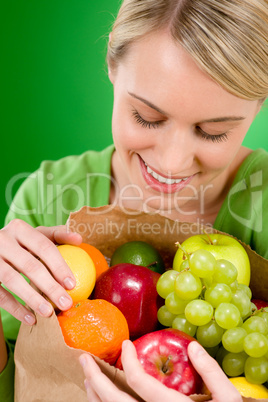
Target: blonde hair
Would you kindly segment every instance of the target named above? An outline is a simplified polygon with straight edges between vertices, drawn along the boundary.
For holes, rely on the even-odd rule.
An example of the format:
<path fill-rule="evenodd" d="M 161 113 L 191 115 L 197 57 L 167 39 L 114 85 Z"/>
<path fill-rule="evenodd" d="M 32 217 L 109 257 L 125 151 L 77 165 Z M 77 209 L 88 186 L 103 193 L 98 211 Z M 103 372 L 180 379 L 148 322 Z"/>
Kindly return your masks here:
<path fill-rule="evenodd" d="M 174 40 L 181 44 L 205 72 L 229 92 L 241 98 L 249 100 L 264 100 L 268 95 L 268 5 L 267 0 L 124 0 L 113 26 L 111 38 L 108 45 L 107 60 L 111 68 L 115 68 L 125 55 L 131 43 L 154 31 L 168 28 Z"/>

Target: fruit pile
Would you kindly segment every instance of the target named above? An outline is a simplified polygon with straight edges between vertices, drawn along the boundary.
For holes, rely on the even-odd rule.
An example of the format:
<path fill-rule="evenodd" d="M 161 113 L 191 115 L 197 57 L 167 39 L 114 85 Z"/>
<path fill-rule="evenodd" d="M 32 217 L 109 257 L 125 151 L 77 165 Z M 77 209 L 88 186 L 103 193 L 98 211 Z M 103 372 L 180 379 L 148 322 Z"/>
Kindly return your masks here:
<path fill-rule="evenodd" d="M 164 301 L 157 293 L 156 284 L 165 269 L 164 263 L 158 251 L 148 243 L 137 241 L 133 241 L 124 244 L 116 250 L 111 260 L 110 268 L 100 251 L 89 245 L 83 244 L 79 247 L 67 245 L 59 246 L 59 250 L 75 276 L 76 280 L 76 287 L 69 292 L 74 301 L 73 307 L 67 311 L 59 312 L 57 316 L 65 342 L 69 346 L 85 350 L 119 368 L 121 347 L 123 340 L 130 338 L 134 343 L 137 352 L 137 356 L 145 370 L 167 386 L 188 395 L 202 392 L 203 381 L 194 368 L 188 357 L 187 346 L 194 338 L 176 329 L 163 329 L 157 318 L 158 308 L 163 305 Z M 85 253 L 91 257 L 86 258 Z M 163 353 L 163 344 L 165 348 Z"/>
<path fill-rule="evenodd" d="M 118 368 L 122 368 L 120 358 L 121 346 L 124 339 L 131 339 L 136 347 L 138 357 L 146 372 L 152 375 L 167 386 L 189 395 L 202 392 L 202 380 L 193 367 L 188 357 L 187 346 L 194 338 L 215 358 L 229 377 L 236 378 L 242 376 L 248 383 L 261 385 L 268 381 L 268 307 L 262 305 L 259 310 L 257 301 L 253 300 L 249 286 L 250 276 L 250 267 L 247 253 L 237 240 L 225 235 L 212 234 L 192 236 L 179 246 L 174 258 L 173 268 L 165 271 L 166 267 L 159 252 L 150 244 L 140 241 L 126 242 L 116 249 L 111 258 L 110 267 L 100 251 L 94 247 L 84 243 L 80 247 L 65 245 L 57 247 L 74 274 L 76 279 L 76 287 L 69 292 L 75 303 L 70 310 L 58 313 L 58 318 L 66 344 L 89 352 Z M 182 374 L 187 372 L 188 379 Z M 164 354 L 162 345 L 166 345 Z"/>
<path fill-rule="evenodd" d="M 268 379 L 268 308 L 257 309 L 251 301 L 252 295 L 249 287 L 237 281 L 238 271 L 232 262 L 222 258 L 217 260 L 209 250 L 199 249 L 190 254 L 184 249 L 184 243 L 180 246 L 180 253 L 183 252 L 184 258 L 179 266 L 162 274 L 157 283 L 157 290 L 160 296 L 165 299 L 165 304 L 158 309 L 158 319 L 162 325 L 178 329 L 196 338 L 219 363 L 226 374 L 230 377 L 236 377 L 244 374 L 248 381 L 255 384 L 264 384 Z"/>

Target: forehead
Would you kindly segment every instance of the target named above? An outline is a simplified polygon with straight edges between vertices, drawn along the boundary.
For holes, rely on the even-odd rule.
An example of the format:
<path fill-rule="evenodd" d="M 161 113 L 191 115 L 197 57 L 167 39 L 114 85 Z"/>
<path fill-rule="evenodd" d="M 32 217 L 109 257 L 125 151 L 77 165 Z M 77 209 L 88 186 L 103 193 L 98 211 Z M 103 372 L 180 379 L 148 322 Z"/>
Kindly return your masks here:
<path fill-rule="evenodd" d="M 201 114 L 210 110 L 213 118 L 216 113 L 219 117 L 220 109 L 226 107 L 233 112 L 242 105 L 249 103 L 233 95 L 228 92 L 216 82 L 206 73 L 200 69 L 198 65 L 182 46 L 173 39 L 169 33 L 165 31 L 155 33 L 151 33 L 131 44 L 125 57 L 118 66 L 116 75 L 122 86 L 125 86 L 129 92 L 135 93 L 149 100 L 164 110 L 170 110 L 173 114 L 179 107 L 184 108 L 188 106 L 197 107 Z"/>
<path fill-rule="evenodd" d="M 181 85 L 183 82 L 197 78 L 199 85 L 204 84 L 219 87 L 207 74 L 201 70 L 192 58 L 182 46 L 182 45 L 175 41 L 167 31 L 161 31 L 149 34 L 131 44 L 123 61 L 119 64 L 129 71 L 134 79 L 138 80 L 143 78 L 146 81 L 150 82 L 152 78 L 161 78 L 161 82 L 167 85 L 173 80 L 173 87 L 177 82 Z"/>

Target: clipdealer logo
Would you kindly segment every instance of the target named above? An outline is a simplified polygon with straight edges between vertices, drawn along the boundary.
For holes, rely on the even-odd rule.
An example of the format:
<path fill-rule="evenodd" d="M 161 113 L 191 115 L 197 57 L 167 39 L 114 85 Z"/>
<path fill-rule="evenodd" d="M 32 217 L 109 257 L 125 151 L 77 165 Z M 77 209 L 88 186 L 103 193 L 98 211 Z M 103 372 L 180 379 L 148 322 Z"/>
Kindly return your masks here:
<path fill-rule="evenodd" d="M 201 185 L 199 193 L 191 184 L 187 186 L 189 193 L 186 197 L 178 194 L 174 197 L 160 192 L 159 194 L 150 196 L 145 196 L 142 188 L 134 184 L 129 184 L 120 189 L 112 176 L 102 173 L 89 173 L 83 178 L 71 183 L 67 180 L 61 181 L 60 177 L 55 177 L 53 173 L 39 170 L 30 174 L 27 172 L 20 173 L 12 177 L 7 184 L 5 194 L 6 202 L 9 208 L 15 213 L 22 216 L 26 216 L 38 214 L 43 215 L 54 216 L 55 224 L 62 224 L 71 211 L 75 211 L 86 205 L 90 206 L 96 204 L 96 192 L 93 190 L 97 187 L 99 191 L 107 191 L 107 187 L 113 186 L 115 193 L 115 202 L 110 205 L 109 212 L 117 205 L 131 215 L 131 213 L 125 205 L 134 204 L 142 205 L 143 212 L 153 213 L 157 214 L 164 210 L 166 214 L 170 214 L 175 211 L 186 217 L 185 222 L 189 215 L 197 214 L 197 209 L 203 216 L 205 205 L 204 201 L 206 191 L 210 189 L 211 185 L 205 187 Z M 15 189 L 22 180 L 29 184 L 24 187 L 31 190 L 29 202 L 21 204 L 15 196 L 14 200 Z M 181 203 L 184 204 L 193 199 L 196 200 L 195 208 L 188 210 L 181 209 Z M 27 204 L 28 208 L 24 208 Z"/>
<path fill-rule="evenodd" d="M 228 208 L 230 213 L 234 219 L 244 226 L 257 232 L 261 232 L 263 227 L 263 195 L 262 191 L 263 179 L 262 170 L 250 175 L 248 183 L 245 179 L 240 181 L 233 186 L 229 192 L 228 197 Z M 242 199 L 244 203 L 246 201 L 250 203 L 250 215 L 246 217 L 242 216 L 243 208 L 240 196 L 245 195 L 246 191 L 246 197 Z M 237 206 L 241 208 L 241 213 L 239 214 Z M 235 209 L 234 204 L 236 207 Z"/>
<path fill-rule="evenodd" d="M 120 238 L 122 232 L 129 234 L 144 235 L 148 235 L 152 234 L 157 235 L 162 235 L 173 234 L 178 235 L 182 234 L 187 235 L 193 235 L 201 233 L 201 229 L 204 225 L 203 220 L 198 220 L 195 225 L 186 222 L 172 221 L 166 218 L 163 223 L 156 222 L 152 223 L 146 222 L 142 222 L 135 218 L 129 218 L 121 222 L 113 221 L 108 218 L 106 218 L 100 222 L 94 222 L 94 220 L 87 222 L 81 222 L 77 223 L 75 220 L 69 219 L 68 222 L 68 230 L 74 231 L 87 238 L 87 240 L 97 236 L 112 236 L 116 239 Z M 207 225 L 205 230 L 209 233 L 213 233 L 213 227 Z"/>
<path fill-rule="evenodd" d="M 113 184 L 117 192 L 119 191 L 113 178 L 109 175 L 101 173 L 86 174 L 84 186 L 80 183 L 68 183 L 62 184 L 60 181 L 56 182 L 53 174 L 38 171 L 33 173 L 25 172 L 17 174 L 10 179 L 6 187 L 5 194 L 7 204 L 14 213 L 24 216 L 35 214 L 45 214 L 54 216 L 55 225 L 62 224 L 67 218 L 70 212 L 75 211 L 86 205 L 91 205 L 93 195 L 91 189 L 94 188 L 94 181 L 98 182 L 101 181 L 106 188 L 109 185 Z M 230 215 L 240 224 L 257 232 L 261 232 L 263 227 L 263 194 L 262 190 L 263 182 L 263 173 L 261 170 L 249 176 L 247 180 L 243 179 L 234 185 L 229 192 L 227 197 L 228 209 Z M 14 189 L 18 184 L 26 179 L 34 182 L 32 186 L 36 198 L 32 204 L 24 204 L 23 209 L 17 199 L 13 199 L 14 193 Z M 124 208 L 124 201 L 134 200 L 135 201 L 143 201 L 143 196 L 141 189 L 134 187 L 137 193 L 137 197 L 128 197 L 127 193 L 129 185 L 118 193 L 119 205 L 127 214 L 131 215 L 130 211 Z M 201 188 L 200 194 L 196 192 L 196 189 L 192 188 L 193 193 L 192 198 L 198 201 L 199 205 L 200 216 L 203 216 L 205 207 L 204 201 L 205 193 L 210 187 Z M 174 205 L 179 214 L 190 215 L 198 212 L 195 210 L 185 212 L 180 209 L 179 201 L 184 198 L 178 196 Z M 144 200 L 144 212 L 148 212 L 146 208 L 151 199 Z M 71 199 L 72 201 L 72 208 L 71 210 L 66 207 Z M 160 212 L 162 199 L 160 194 L 159 199 L 160 209 L 154 213 Z M 203 225 L 208 225 L 200 218 L 198 224 Z M 247 205 L 245 209 L 241 203 L 242 198 Z M 113 209 L 116 203 L 110 205 L 109 212 Z M 246 217 L 244 210 L 247 214 L 249 209 L 250 212 Z M 133 211 L 133 215 L 138 212 Z M 250 209 L 247 207 L 250 203 Z M 151 229 L 155 231 L 156 227 Z M 101 211 L 97 212 L 94 213 L 102 213 Z M 24 207 L 27 205 L 28 209 Z"/>

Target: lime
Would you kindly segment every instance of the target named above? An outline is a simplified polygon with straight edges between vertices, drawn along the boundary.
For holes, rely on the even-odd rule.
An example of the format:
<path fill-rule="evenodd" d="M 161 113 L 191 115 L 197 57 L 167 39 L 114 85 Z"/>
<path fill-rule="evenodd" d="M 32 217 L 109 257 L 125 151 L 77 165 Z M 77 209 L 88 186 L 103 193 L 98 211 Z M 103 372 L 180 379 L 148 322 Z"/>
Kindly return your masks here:
<path fill-rule="evenodd" d="M 110 266 L 116 265 L 122 263 L 128 263 L 147 267 L 153 271 L 157 272 L 161 274 L 165 271 L 165 266 L 162 258 L 158 251 L 150 244 L 146 242 L 142 241 L 131 241 L 123 244 L 117 248 L 111 258 Z"/>

